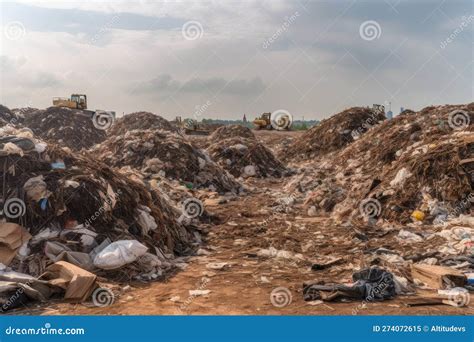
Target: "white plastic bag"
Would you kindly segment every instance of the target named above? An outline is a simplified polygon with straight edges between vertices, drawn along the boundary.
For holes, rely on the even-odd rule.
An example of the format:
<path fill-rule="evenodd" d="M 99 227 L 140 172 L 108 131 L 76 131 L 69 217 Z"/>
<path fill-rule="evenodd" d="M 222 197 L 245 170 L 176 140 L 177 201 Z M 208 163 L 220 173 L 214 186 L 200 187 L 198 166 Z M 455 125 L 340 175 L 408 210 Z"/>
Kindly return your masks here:
<path fill-rule="evenodd" d="M 95 257 L 93 262 L 95 266 L 106 270 L 119 268 L 134 261 L 138 258 L 143 255 L 147 252 L 148 248 L 139 242 L 135 240 L 121 240 L 112 243 L 105 248 Z"/>

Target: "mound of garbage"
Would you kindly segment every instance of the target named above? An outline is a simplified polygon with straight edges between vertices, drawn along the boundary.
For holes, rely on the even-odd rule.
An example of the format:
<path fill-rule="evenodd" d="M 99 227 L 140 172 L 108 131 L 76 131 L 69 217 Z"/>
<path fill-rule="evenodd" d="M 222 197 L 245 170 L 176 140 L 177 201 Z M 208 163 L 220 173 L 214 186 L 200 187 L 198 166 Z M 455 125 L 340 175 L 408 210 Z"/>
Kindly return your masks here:
<path fill-rule="evenodd" d="M 9 129 L 0 130 L 0 174 L 3 182 L 0 224 L 0 263 L 8 267 L 0 270 L 0 282 L 9 279 L 11 288 L 29 288 L 28 297 L 45 298 L 57 290 L 66 290 L 66 299 L 69 290 L 67 282 L 58 282 L 56 273 L 71 273 L 79 277 L 86 275 L 93 283 L 84 285 L 84 291 L 78 300 L 84 300 L 90 293 L 89 288 L 94 282 L 96 275 L 115 280 L 151 280 L 160 278 L 173 270 L 174 257 L 191 253 L 195 245 L 195 234 L 189 227 L 182 225 L 178 219 L 179 214 L 156 190 L 151 192 L 141 184 L 121 174 L 102 163 L 70 152 L 66 149 L 38 140 L 28 131 L 21 131 Z M 0 300 L 6 288 L 0 286 Z M 5 278 L 9 273 L 15 280 Z M 20 280 L 17 272 L 23 272 Z"/>
<path fill-rule="evenodd" d="M 208 140 L 213 143 L 216 143 L 225 139 L 237 137 L 251 139 L 256 139 L 254 134 L 251 129 L 247 127 L 235 124 L 233 125 L 228 125 L 222 126 L 218 128 L 209 136 Z"/>
<path fill-rule="evenodd" d="M 335 209 L 343 213 L 343 207 L 352 202 L 352 209 L 358 203 L 363 214 L 367 214 L 364 203 L 375 211 L 368 213 L 371 218 L 383 218 L 406 223 L 414 219 L 427 222 L 445 220 L 450 214 L 456 216 L 470 209 L 470 204 L 460 210 L 455 210 L 468 196 L 472 196 L 474 177 L 474 103 L 466 105 L 430 106 L 414 114 L 400 116 L 385 122 L 369 131 L 356 142 L 341 152 L 337 158 L 342 162 L 337 171 L 343 173 L 346 184 L 361 184 L 360 187 L 350 192 L 348 198 Z M 352 214 L 356 214 L 358 210 L 353 210 Z"/>
<path fill-rule="evenodd" d="M 324 120 L 319 124 L 311 128 L 295 141 L 282 155 L 282 159 L 287 160 L 307 160 L 317 158 L 331 152 L 337 151 L 345 147 L 367 131 L 371 127 L 377 124 L 381 121 L 385 120 L 385 115 L 370 108 L 354 107 L 345 110 Z"/>
<path fill-rule="evenodd" d="M 22 108 L 15 108 L 11 109 L 11 112 L 15 114 L 17 117 L 20 123 L 23 124 L 25 119 L 29 116 L 34 115 L 38 112 L 40 112 L 44 111 L 36 108 L 28 107 L 24 107 Z"/>
<path fill-rule="evenodd" d="M 24 126 L 29 128 L 39 137 L 49 142 L 58 144 L 62 146 L 67 147 L 74 151 L 78 151 L 82 149 L 87 149 L 105 140 L 106 136 L 105 130 L 101 129 L 100 125 L 95 125 L 92 116 L 87 112 L 66 108 L 50 107 L 43 111 L 38 111 L 25 117 Z"/>
<path fill-rule="evenodd" d="M 0 104 L 0 127 L 2 127 L 8 124 L 15 126 L 19 123 L 20 120 L 19 117 L 8 108 Z"/>
<path fill-rule="evenodd" d="M 108 135 L 123 135 L 129 131 L 134 130 L 143 130 L 147 129 L 164 130 L 174 132 L 179 131 L 167 120 L 158 115 L 148 112 L 134 112 L 126 115 L 116 120 L 108 132 L 107 131 Z"/>
<path fill-rule="evenodd" d="M 470 213 L 474 187 L 474 103 L 466 105 L 429 106 L 414 114 L 399 115 L 370 129 L 345 148 L 330 156 L 324 157 L 313 167 L 308 167 L 305 175 L 301 175 L 288 184 L 294 189 L 296 183 L 302 188 L 305 198 L 304 202 L 311 210 L 320 209 L 321 201 L 331 198 L 332 214 L 339 221 L 363 221 L 375 222 L 380 219 L 407 224 L 412 221 L 429 224 L 445 222 L 460 215 Z"/>
<path fill-rule="evenodd" d="M 227 139 L 221 140 L 209 146 L 208 151 L 212 159 L 225 169 L 235 177 L 281 177 L 289 173 L 283 163 L 277 159 L 269 149 L 255 139 L 238 137 L 233 137 Z"/>
<path fill-rule="evenodd" d="M 197 148 L 187 140 L 177 133 L 173 133 L 168 131 L 147 129 L 148 130 L 135 130 L 129 131 L 123 135 L 111 136 L 103 143 L 94 147 L 90 151 L 92 155 L 97 156 L 108 165 L 119 167 L 129 166 L 136 169 L 149 177 L 155 175 L 182 182 L 191 188 L 207 188 L 212 191 L 223 192 L 239 192 L 240 184 L 223 169 L 210 159 L 206 152 Z"/>

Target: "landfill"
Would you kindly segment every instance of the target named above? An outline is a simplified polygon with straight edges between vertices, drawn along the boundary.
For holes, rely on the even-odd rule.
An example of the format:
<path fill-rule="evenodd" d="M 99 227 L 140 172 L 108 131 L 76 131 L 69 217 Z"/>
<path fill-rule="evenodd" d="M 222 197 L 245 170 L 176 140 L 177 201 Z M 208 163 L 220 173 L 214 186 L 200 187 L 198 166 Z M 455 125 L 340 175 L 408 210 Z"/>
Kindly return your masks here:
<path fill-rule="evenodd" d="M 8 108 L 2 105 L 0 105 L 0 127 L 8 125 L 17 126 L 20 122 L 20 117 Z"/>
<path fill-rule="evenodd" d="M 172 132 L 176 132 L 179 130 L 175 127 L 167 120 L 158 115 L 148 112 L 142 112 L 137 112 L 128 114 L 116 120 L 112 126 L 108 131 L 108 135 L 113 136 L 123 135 L 132 130 L 140 130 L 149 129 L 164 130 Z"/>
<path fill-rule="evenodd" d="M 103 163 L 80 154 L 76 154 L 61 146 L 43 141 L 30 132 L 7 127 L 0 130 L 0 157 L 2 188 L 2 207 L 0 227 L 0 297 L 24 287 L 26 296 L 30 300 L 46 300 L 60 295 L 80 302 L 88 299 L 96 284 L 95 277 L 119 280 L 142 280 L 163 278 L 175 268 L 174 261 L 177 257 L 190 254 L 196 247 L 196 234 L 193 229 L 178 220 L 180 212 L 170 205 L 157 189 L 151 191 Z M 75 285 L 69 282 L 83 276 L 86 283 Z M 77 286 L 87 292 L 78 294 Z"/>
<path fill-rule="evenodd" d="M 341 149 L 352 142 L 358 137 L 364 134 L 370 127 L 374 126 L 385 119 L 385 115 L 370 108 L 358 107 L 352 107 L 334 115 L 329 118 L 324 120 L 319 124 L 308 130 L 285 151 L 283 157 L 287 160 L 293 159 L 296 160 L 303 160 L 314 159 L 324 155 Z"/>
<path fill-rule="evenodd" d="M 32 302 L 47 314 L 305 314 L 309 315 L 408 314 L 473 315 L 474 265 L 474 103 L 430 106 L 417 111 L 405 110 L 391 119 L 371 108 L 355 107 L 339 112 L 306 131 L 253 130 L 241 125 L 227 125 L 217 128 L 210 136 L 184 135 L 175 125 L 151 113 L 139 112 L 117 119 L 113 126 L 85 145 L 65 141 L 76 137 L 65 133 L 78 120 L 73 111 L 59 111 L 57 123 L 41 110 L 24 111 L 22 125 L 7 124 L 0 128 L 0 173 L 2 180 L 0 211 L 0 310 L 17 313 L 34 312 Z M 96 302 L 99 291 L 107 300 L 105 304 Z"/>
<path fill-rule="evenodd" d="M 281 177 L 289 173 L 284 164 L 275 157 L 272 151 L 259 142 L 255 138 L 247 138 L 236 136 L 224 139 L 217 139 L 220 133 L 212 138 L 219 141 L 210 145 L 207 150 L 213 160 L 214 160 L 222 167 L 231 173 L 235 177 Z M 231 137 L 237 130 L 232 130 Z M 218 129 L 215 133 L 222 129 Z"/>
<path fill-rule="evenodd" d="M 91 115 L 78 110 L 67 108 L 50 107 L 43 111 L 38 111 L 26 116 L 23 125 L 29 128 L 40 138 L 52 143 L 67 147 L 74 151 L 78 151 L 82 149 L 87 149 L 98 143 L 102 142 L 106 137 L 105 130 L 97 127 L 94 123 Z"/>
<path fill-rule="evenodd" d="M 247 127 L 239 125 L 225 125 L 227 126 L 222 126 L 218 128 L 209 136 L 208 140 L 213 143 L 216 143 L 225 139 L 237 137 L 245 138 L 250 139 L 257 139 L 252 131 L 252 130 Z"/>
<path fill-rule="evenodd" d="M 192 188 L 204 188 L 222 193 L 229 192 L 239 192 L 241 186 L 235 179 L 212 160 L 206 152 L 198 148 L 180 134 L 163 130 L 146 129 L 148 130 L 132 130 L 122 135 L 111 135 L 107 140 L 91 149 L 89 154 L 97 156 L 108 165 L 119 168 L 128 166 L 140 171 L 148 178 L 159 177 L 176 180 Z"/>

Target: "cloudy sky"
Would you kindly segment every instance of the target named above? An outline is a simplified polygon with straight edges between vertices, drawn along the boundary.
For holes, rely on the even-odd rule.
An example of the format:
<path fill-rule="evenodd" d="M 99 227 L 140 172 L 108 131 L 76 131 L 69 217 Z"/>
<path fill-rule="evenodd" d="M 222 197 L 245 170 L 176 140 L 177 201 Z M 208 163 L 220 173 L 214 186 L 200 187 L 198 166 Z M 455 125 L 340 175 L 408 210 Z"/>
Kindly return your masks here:
<path fill-rule="evenodd" d="M 12 108 L 29 106 L 43 108 L 50 105 L 52 97 L 81 93 L 88 94 L 90 108 L 112 110 L 120 114 L 141 110 L 148 110 L 170 119 L 178 115 L 185 117 L 241 118 L 244 112 L 251 118 L 263 112 L 281 109 L 289 111 L 297 119 L 320 119 L 351 106 L 391 102 L 393 111 L 398 114 L 400 107 L 418 109 L 431 104 L 473 102 L 474 1 L 443 0 L 311 1 L 306 0 L 270 1 L 80 1 L 49 1 L 1 2 L 0 75 L 0 103 Z"/>

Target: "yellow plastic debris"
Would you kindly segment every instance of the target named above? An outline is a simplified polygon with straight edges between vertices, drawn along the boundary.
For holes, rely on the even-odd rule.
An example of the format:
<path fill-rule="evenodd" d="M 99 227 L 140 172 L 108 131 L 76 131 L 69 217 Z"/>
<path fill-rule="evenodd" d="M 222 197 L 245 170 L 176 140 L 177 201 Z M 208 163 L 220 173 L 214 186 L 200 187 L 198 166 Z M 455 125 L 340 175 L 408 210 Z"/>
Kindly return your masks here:
<path fill-rule="evenodd" d="M 425 217 L 425 213 L 421 211 L 417 210 L 415 210 L 411 215 L 411 217 L 418 221 L 423 221 Z"/>

